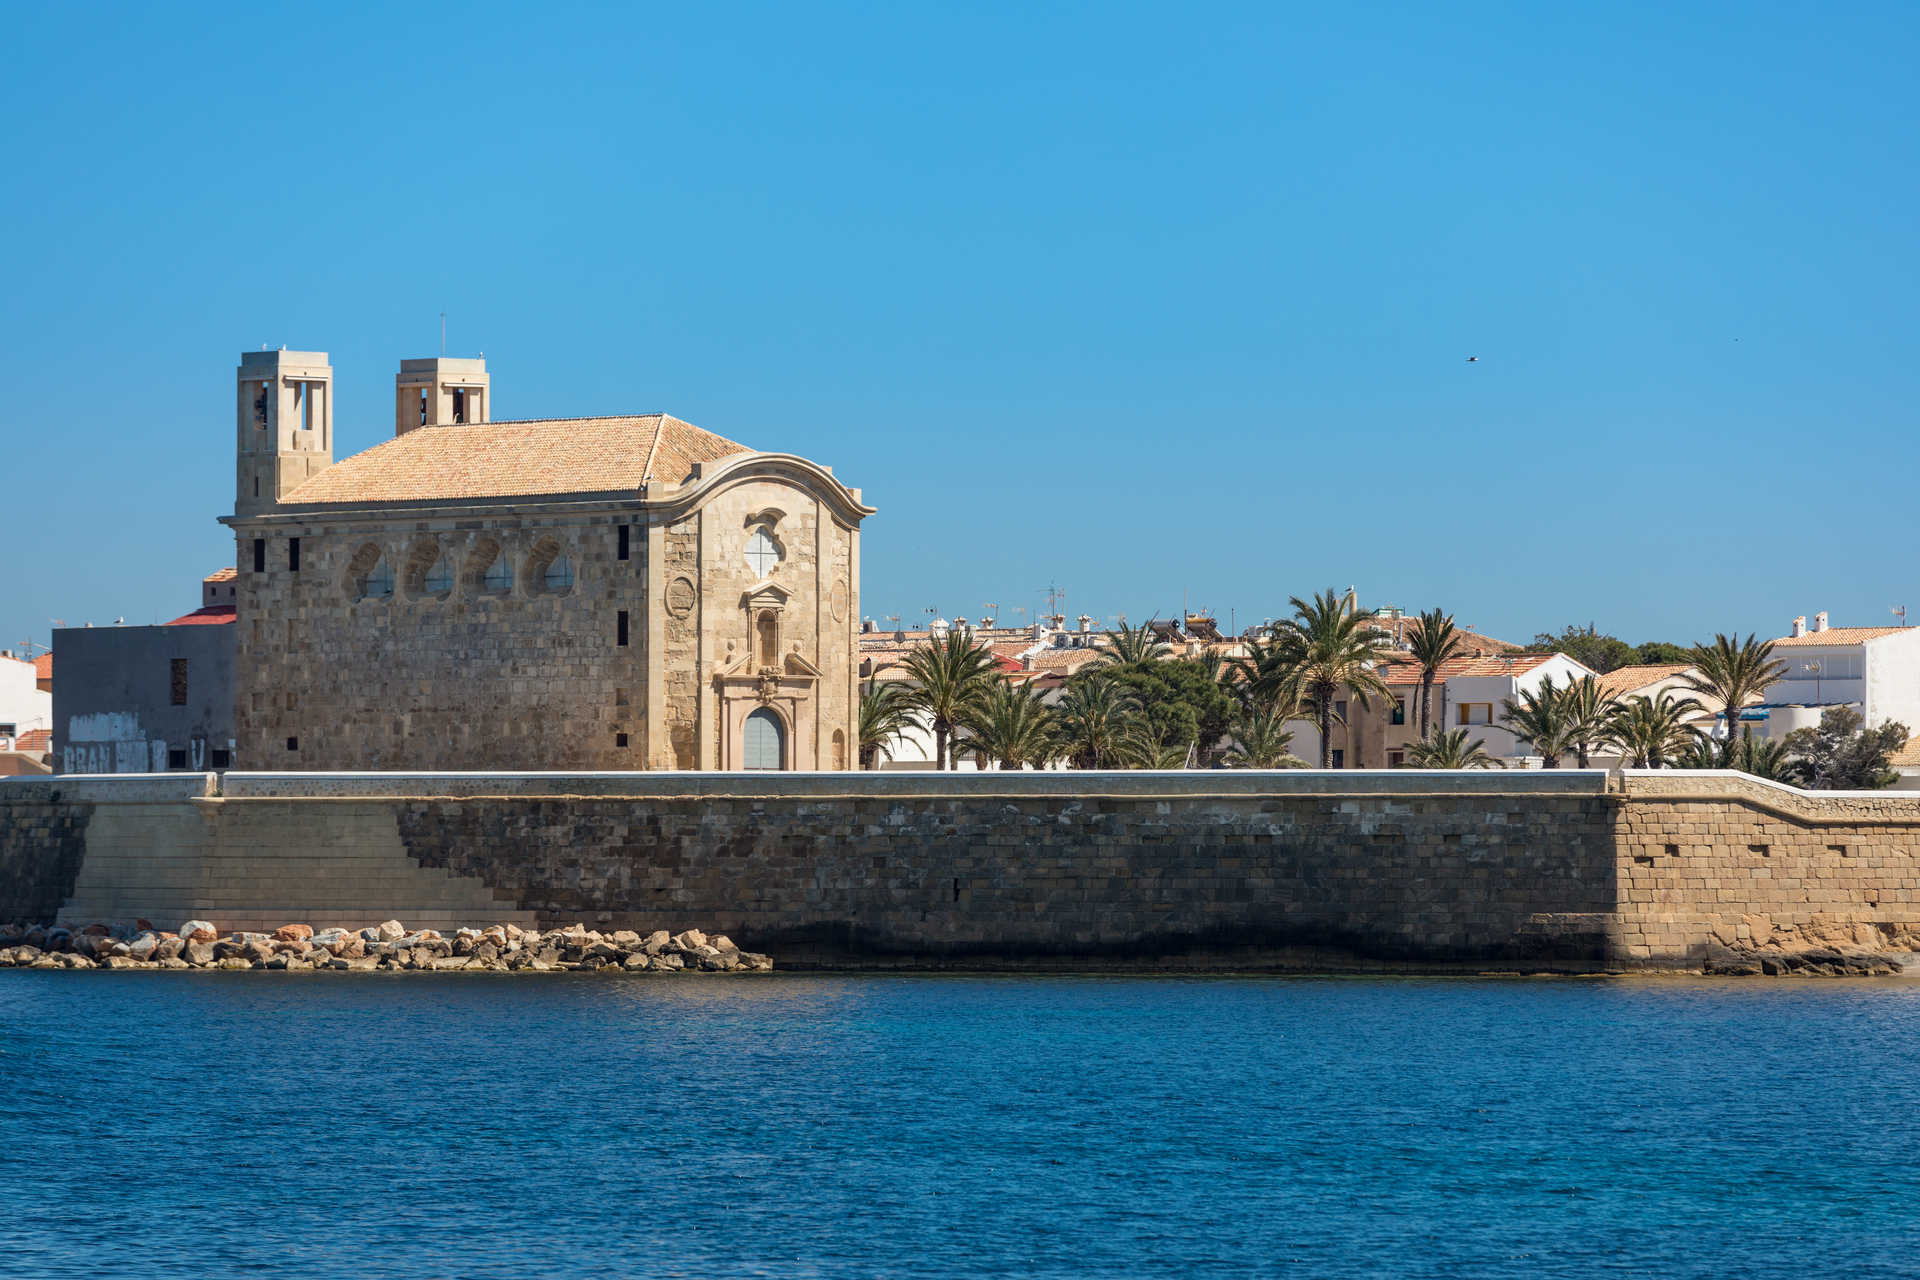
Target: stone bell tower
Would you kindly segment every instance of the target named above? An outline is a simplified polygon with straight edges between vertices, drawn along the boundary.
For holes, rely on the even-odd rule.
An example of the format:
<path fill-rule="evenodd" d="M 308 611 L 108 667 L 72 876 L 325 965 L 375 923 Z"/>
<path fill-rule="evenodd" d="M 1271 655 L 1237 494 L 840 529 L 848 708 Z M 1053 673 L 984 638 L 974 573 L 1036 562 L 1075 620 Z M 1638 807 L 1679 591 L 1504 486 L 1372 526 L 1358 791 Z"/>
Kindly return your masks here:
<path fill-rule="evenodd" d="M 404 359 L 396 379 L 396 437 L 420 427 L 480 423 L 490 421 L 490 386 L 484 358 L 440 358 Z"/>
<path fill-rule="evenodd" d="M 248 515 L 270 509 L 289 492 L 332 464 L 332 376 L 327 353 L 281 350 L 243 353 L 237 372 L 237 478 L 235 514 Z"/>

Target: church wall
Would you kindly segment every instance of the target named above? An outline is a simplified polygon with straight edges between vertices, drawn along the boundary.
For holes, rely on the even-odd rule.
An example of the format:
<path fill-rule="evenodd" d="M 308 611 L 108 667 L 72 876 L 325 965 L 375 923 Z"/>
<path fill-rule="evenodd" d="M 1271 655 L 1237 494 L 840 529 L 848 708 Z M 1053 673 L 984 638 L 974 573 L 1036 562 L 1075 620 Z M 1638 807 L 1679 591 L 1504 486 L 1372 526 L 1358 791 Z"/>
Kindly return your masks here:
<path fill-rule="evenodd" d="M 646 767 L 646 537 L 636 523 L 625 562 L 617 558 L 618 526 L 640 517 L 617 509 L 560 516 L 479 516 L 467 519 L 296 518 L 238 525 L 236 728 L 239 767 L 319 769 L 638 769 Z M 394 577 L 389 598 L 355 599 L 370 547 L 377 547 Z M 555 543 L 572 564 L 573 584 L 548 590 L 537 567 Z M 486 549 L 495 543 L 514 569 L 511 588 L 490 588 L 482 579 Z M 446 591 L 431 591 L 430 566 L 437 553 L 446 555 L 453 579 Z M 263 573 L 253 573 L 253 536 L 270 526 Z M 629 612 L 628 645 L 618 645 L 618 612 Z M 300 569 L 289 568 L 291 537 L 300 538 Z"/>

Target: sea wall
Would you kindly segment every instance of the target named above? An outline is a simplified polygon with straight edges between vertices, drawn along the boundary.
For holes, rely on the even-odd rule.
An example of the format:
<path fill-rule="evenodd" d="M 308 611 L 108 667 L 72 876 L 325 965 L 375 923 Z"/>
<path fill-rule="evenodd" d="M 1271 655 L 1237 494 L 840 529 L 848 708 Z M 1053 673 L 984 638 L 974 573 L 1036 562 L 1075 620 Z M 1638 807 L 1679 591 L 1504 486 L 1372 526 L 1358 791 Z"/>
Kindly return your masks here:
<path fill-rule="evenodd" d="M 0 788 L 0 917 L 44 918 L 54 895 L 60 923 L 201 917 L 225 929 L 269 930 L 292 919 L 355 928 L 392 916 L 433 929 L 483 921 L 676 932 L 695 922 L 790 963 L 931 964 L 1051 963 L 1378 964 L 1571 968 L 1699 966 L 1713 950 L 1807 942 L 1899 945 L 1920 923 L 1919 797 L 1809 795 L 1729 774 L 1526 772 L 807 774 L 242 774 L 9 781 Z M 171 785 L 171 799 L 137 789 Z"/>

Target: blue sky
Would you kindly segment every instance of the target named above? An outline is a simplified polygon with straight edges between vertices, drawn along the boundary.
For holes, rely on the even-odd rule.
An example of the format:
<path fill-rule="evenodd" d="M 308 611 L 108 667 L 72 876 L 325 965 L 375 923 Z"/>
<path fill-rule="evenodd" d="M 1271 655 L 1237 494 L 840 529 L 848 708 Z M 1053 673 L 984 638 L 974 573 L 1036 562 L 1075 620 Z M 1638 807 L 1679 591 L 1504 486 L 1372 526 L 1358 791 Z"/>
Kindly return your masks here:
<path fill-rule="evenodd" d="M 302 10 L 40 7 L 12 14 L 0 103 L 7 132 L 0 405 L 12 533 L 0 580 L 0 643 L 46 639 L 51 620 L 149 622 L 193 608 L 201 574 L 230 562 L 232 379 L 238 353 L 265 343 L 332 352 L 340 454 L 386 438 L 397 361 L 435 352 L 443 309 L 451 354 L 487 353 L 500 418 L 666 410 L 744 443 L 817 457 L 879 506 L 862 546 L 867 615 L 1030 611 L 1057 581 L 1070 614 L 1164 616 L 1186 599 L 1247 625 L 1320 586 L 1357 584 L 1368 603 L 1450 607 L 1461 621 L 1509 639 L 1588 620 L 1635 641 L 1761 630 L 1825 607 L 1838 624 L 1882 624 L 1892 604 L 1920 605 L 1914 571 L 1916 203 L 1920 12 L 1910 5 L 1101 5 L 1033 6 L 309 6 Z"/>

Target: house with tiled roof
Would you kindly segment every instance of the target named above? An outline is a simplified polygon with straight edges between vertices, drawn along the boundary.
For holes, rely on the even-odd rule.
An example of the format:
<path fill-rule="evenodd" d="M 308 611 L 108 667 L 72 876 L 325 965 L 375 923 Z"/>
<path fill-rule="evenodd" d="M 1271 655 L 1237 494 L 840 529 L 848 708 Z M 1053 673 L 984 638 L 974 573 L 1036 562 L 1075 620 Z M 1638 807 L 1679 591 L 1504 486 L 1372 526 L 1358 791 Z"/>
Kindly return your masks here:
<path fill-rule="evenodd" d="M 1773 657 L 1787 667 L 1784 675 L 1765 690 L 1758 705 L 1743 709 L 1740 720 L 1770 738 L 1780 738 L 1798 728 L 1816 726 L 1827 708 L 1846 706 L 1860 713 L 1869 728 L 1896 721 L 1912 731 L 1920 730 L 1920 628 L 1898 626 L 1833 627 L 1824 611 L 1815 614 L 1810 626 L 1805 616 L 1795 617 L 1786 635 L 1772 639 Z"/>
<path fill-rule="evenodd" d="M 836 769 L 853 767 L 860 523 L 872 511 L 827 468 L 794 454 L 753 449 L 665 413 L 497 421 L 484 359 L 441 358 L 401 361 L 392 439 L 335 461 L 333 374 L 325 352 L 246 352 L 237 371 L 237 490 L 230 526 L 238 553 L 232 591 L 238 650 L 235 726 L 242 766 L 263 769 Z"/>
<path fill-rule="evenodd" d="M 1477 654 L 1450 659 L 1437 670 L 1430 699 L 1433 730 L 1464 729 L 1506 767 L 1526 767 L 1535 762 L 1527 748 L 1501 721 L 1503 703 L 1525 691 L 1536 691 L 1550 677 L 1558 687 L 1595 673 L 1568 655 L 1516 652 Z M 1376 668 L 1390 690 L 1390 697 L 1369 707 L 1351 696 L 1335 704 L 1348 723 L 1334 728 L 1334 767 L 1371 768 L 1398 767 L 1406 763 L 1408 749 L 1418 741 L 1422 668 L 1404 652 Z M 1305 759 L 1317 759 L 1318 731 L 1311 725 L 1288 725 L 1296 734 L 1292 750 Z"/>
<path fill-rule="evenodd" d="M 40 687 L 38 664 L 33 657 L 10 650 L 0 650 L 0 738 L 12 744 L 25 735 L 51 728 L 53 713 L 53 695 Z"/>

